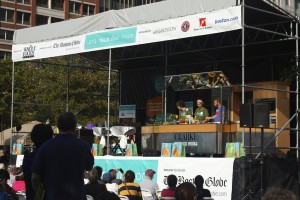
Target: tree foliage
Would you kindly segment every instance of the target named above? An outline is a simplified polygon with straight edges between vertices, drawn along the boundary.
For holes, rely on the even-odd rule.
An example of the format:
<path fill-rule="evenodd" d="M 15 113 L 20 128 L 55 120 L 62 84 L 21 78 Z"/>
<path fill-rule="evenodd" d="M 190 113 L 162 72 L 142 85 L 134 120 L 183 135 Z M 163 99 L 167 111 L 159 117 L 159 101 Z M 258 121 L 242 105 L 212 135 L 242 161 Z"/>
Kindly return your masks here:
<path fill-rule="evenodd" d="M 85 125 L 90 122 L 102 124 L 107 120 L 107 110 L 108 70 L 104 67 L 100 67 L 94 63 L 85 60 L 77 56 L 65 56 L 29 62 L 21 62 L 15 63 L 14 88 L 13 120 L 15 124 L 23 124 L 35 120 L 43 122 L 49 120 L 52 125 L 55 125 L 59 114 L 67 110 L 75 113 L 78 119 L 78 123 Z M 12 93 L 12 61 L 7 59 L 0 61 L 1 68 L 0 89 L 0 111 L 4 129 L 10 127 L 10 113 Z M 118 73 L 112 71 L 111 75 L 110 116 L 110 122 L 113 123 L 117 121 L 118 91 Z"/>

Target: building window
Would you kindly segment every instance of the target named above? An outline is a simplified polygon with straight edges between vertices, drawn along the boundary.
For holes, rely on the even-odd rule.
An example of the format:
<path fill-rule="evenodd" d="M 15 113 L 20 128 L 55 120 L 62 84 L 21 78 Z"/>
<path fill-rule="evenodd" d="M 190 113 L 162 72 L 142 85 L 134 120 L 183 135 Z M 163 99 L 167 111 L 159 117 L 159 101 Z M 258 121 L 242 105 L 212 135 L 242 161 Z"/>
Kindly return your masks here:
<path fill-rule="evenodd" d="M 6 59 L 10 57 L 11 57 L 11 52 L 1 51 L 0 52 L 0 59 Z"/>
<path fill-rule="evenodd" d="M 100 1 L 100 12 L 108 11 L 111 7 L 110 4 L 111 1 L 109 0 L 104 0 Z"/>
<path fill-rule="evenodd" d="M 36 0 L 36 5 L 42 7 L 48 8 L 48 0 Z"/>
<path fill-rule="evenodd" d="M 38 15 L 36 17 L 36 23 L 37 27 L 39 25 L 49 24 L 49 17 L 48 16 Z"/>
<path fill-rule="evenodd" d="M 75 2 L 71 2 L 70 0 L 69 11 L 71 13 L 81 14 L 80 13 L 80 9 L 81 3 Z"/>
<path fill-rule="evenodd" d="M 51 9 L 59 10 L 63 11 L 64 7 L 63 9 L 63 5 L 64 1 L 62 0 L 54 0 L 56 1 L 52 0 L 51 5 Z"/>
<path fill-rule="evenodd" d="M 13 22 L 14 22 L 14 10 L 12 10 L 0 8 L 0 21 Z"/>
<path fill-rule="evenodd" d="M 18 3 L 22 4 L 26 4 L 30 5 L 30 0 L 17 0 Z"/>
<path fill-rule="evenodd" d="M 0 29 L 0 39 L 5 40 L 13 40 L 13 33 L 15 32 L 8 30 L 4 30 Z"/>
<path fill-rule="evenodd" d="M 30 25 L 30 13 L 26 13 L 18 11 L 17 12 L 17 18 L 16 23 L 20 24 L 29 25 Z"/>
<path fill-rule="evenodd" d="M 90 16 L 88 15 L 93 15 L 94 13 L 95 6 L 87 4 L 83 4 L 83 15 Z"/>

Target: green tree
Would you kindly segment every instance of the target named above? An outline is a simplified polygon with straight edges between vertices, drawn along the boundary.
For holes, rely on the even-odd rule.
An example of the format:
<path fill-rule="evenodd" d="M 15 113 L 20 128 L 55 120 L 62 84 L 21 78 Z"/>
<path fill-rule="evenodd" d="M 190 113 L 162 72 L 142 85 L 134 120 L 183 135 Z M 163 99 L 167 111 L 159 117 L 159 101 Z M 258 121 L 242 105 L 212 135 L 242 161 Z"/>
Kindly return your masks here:
<path fill-rule="evenodd" d="M 14 120 L 14 124 L 22 124 L 30 121 L 37 120 L 43 122 L 50 120 L 51 125 L 55 125 L 58 115 L 67 109 L 67 96 L 68 98 L 68 110 L 77 114 L 78 122 L 83 125 L 89 122 L 95 122 L 103 124 L 107 117 L 107 90 L 108 85 L 107 80 L 108 76 L 108 72 L 105 67 L 101 68 L 94 63 L 85 60 L 77 56 L 67 56 L 45 59 L 40 61 L 24 62 L 15 63 L 14 88 L 14 110 L 13 114 Z M 0 99 L 1 106 L 0 111 L 3 118 L 10 119 L 11 87 L 11 71 L 12 62 L 9 60 L 1 61 L 1 77 L 0 81 L 2 93 Z M 112 90 L 111 88 L 111 105 L 110 120 L 113 124 L 117 119 L 118 93 L 118 73 L 114 72 L 111 75 Z M 10 124 L 7 119 L 5 122 L 6 129 Z M 67 86 L 69 79 L 69 88 Z"/>

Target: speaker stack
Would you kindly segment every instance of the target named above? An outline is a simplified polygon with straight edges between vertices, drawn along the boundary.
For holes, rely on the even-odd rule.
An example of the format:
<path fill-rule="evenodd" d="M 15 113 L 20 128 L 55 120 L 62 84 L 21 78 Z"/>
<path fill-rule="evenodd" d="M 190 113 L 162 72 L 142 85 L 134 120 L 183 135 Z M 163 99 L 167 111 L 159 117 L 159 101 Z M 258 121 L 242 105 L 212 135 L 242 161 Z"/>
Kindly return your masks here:
<path fill-rule="evenodd" d="M 241 104 L 240 107 L 240 114 L 239 112 L 240 118 L 240 127 L 251 128 L 269 128 L 269 105 L 267 104 L 254 104 L 251 103 L 247 104 Z"/>
<path fill-rule="evenodd" d="M 261 128 L 261 148 L 260 157 L 261 179 L 261 185 L 259 194 L 257 195 L 261 200 L 264 192 L 264 186 L 263 182 L 264 182 L 263 168 L 264 162 L 263 157 L 263 153 L 264 147 L 263 149 L 264 128 L 269 128 L 269 105 L 267 104 L 254 104 L 250 103 L 252 104 L 244 104 L 240 105 L 240 127 L 249 128 L 249 160 L 248 160 L 250 167 L 250 185 L 248 193 L 244 197 L 242 200 L 249 198 L 250 200 L 255 199 L 253 195 L 254 195 L 252 189 L 252 182 L 251 178 L 252 172 L 252 161 L 251 150 L 252 146 L 251 141 L 251 128 Z"/>

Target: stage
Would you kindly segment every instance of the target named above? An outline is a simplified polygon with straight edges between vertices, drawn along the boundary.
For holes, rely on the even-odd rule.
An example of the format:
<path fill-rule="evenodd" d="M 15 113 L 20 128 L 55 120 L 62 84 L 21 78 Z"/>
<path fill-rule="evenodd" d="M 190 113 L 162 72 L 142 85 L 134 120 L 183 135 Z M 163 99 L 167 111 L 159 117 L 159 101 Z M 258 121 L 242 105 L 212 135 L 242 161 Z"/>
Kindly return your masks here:
<path fill-rule="evenodd" d="M 144 173 L 146 169 L 150 168 L 157 172 L 153 179 L 157 182 L 161 190 L 167 187 L 166 181 L 166 177 L 171 174 L 177 175 L 178 180 L 178 184 L 188 181 L 193 182 L 195 176 L 201 174 L 205 181 L 204 188 L 209 189 L 212 195 L 215 200 L 241 200 L 247 193 L 249 189 L 249 181 L 250 173 L 248 160 L 245 158 L 213 158 L 185 157 L 178 158 L 174 157 L 133 157 L 103 156 L 95 156 L 95 166 L 101 166 L 105 172 L 112 168 L 121 168 L 125 171 L 130 169 L 134 171 L 136 175 L 135 182 L 140 183 L 144 178 Z M 299 197 L 298 165 L 295 158 L 265 158 L 263 167 L 264 181 L 264 189 L 273 186 L 280 186 L 292 190 Z M 259 193 L 261 187 L 260 182 L 260 172 L 261 166 L 259 160 L 255 160 L 252 165 L 252 186 L 251 188 L 255 195 Z M 122 174 L 118 173 L 120 179 Z"/>

